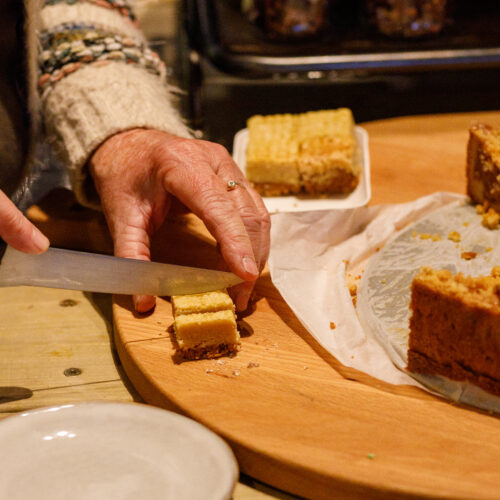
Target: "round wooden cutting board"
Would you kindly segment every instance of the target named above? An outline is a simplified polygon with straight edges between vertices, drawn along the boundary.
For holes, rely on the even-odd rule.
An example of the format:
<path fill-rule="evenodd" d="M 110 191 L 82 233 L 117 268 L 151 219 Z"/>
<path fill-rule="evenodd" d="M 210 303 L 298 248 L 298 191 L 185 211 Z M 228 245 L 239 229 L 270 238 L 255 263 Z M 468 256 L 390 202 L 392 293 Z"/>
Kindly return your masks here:
<path fill-rule="evenodd" d="M 241 351 L 233 358 L 182 362 L 176 358 L 171 340 L 172 313 L 170 303 L 161 297 L 150 315 L 134 314 L 131 297 L 114 297 L 115 342 L 124 368 L 137 390 L 147 402 L 188 415 L 221 435 L 233 448 L 243 472 L 281 489 L 309 498 L 498 498 L 500 490 L 500 420 L 489 414 L 458 406 L 413 387 L 393 386 L 341 365 L 315 341 L 301 325 L 273 285 L 267 273 L 257 281 L 255 308 L 239 322 L 243 334 Z M 407 201 L 438 190 L 465 192 L 464 166 L 468 127 L 475 119 L 500 124 L 500 112 L 426 117 L 410 117 L 363 124 L 369 133 L 372 164 L 372 204 Z M 213 241 L 194 218 L 187 216 L 169 222 L 155 243 L 156 259 L 187 265 L 212 266 L 216 257 Z"/>

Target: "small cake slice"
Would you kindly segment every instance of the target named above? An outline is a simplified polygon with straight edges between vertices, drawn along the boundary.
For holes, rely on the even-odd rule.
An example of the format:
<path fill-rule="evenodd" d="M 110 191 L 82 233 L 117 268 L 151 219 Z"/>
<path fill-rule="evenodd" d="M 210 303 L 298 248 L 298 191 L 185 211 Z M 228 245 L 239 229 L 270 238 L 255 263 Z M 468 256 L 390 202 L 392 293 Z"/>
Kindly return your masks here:
<path fill-rule="evenodd" d="M 460 273 L 453 275 L 450 271 L 432 269 L 424 266 L 412 281 L 411 296 L 411 310 L 408 358 L 408 370 L 417 373 L 442 375 L 454 380 L 470 382 L 489 392 L 500 395 L 500 278 L 497 267 L 493 268 L 492 276 L 473 277 L 465 276 Z"/>
<path fill-rule="evenodd" d="M 213 358 L 236 352 L 239 345 L 239 335 L 237 330 L 234 312 L 230 310 L 221 310 L 223 311 L 200 313 L 186 314 L 180 315 L 175 318 L 174 325 L 178 346 L 184 357 L 188 359 Z"/>
<path fill-rule="evenodd" d="M 351 111 L 345 107 L 339 109 L 305 113 L 297 117 L 297 140 L 299 144 L 299 150 L 298 169 L 302 186 L 305 192 L 311 194 L 346 193 L 352 192 L 359 183 L 360 168 L 356 160 L 356 143 L 354 133 L 354 121 Z"/>
<path fill-rule="evenodd" d="M 174 319 L 174 328 L 178 350 L 184 358 L 191 359 L 212 358 L 237 352 L 240 342 L 239 334 L 237 329 L 234 305 L 226 290 L 220 290 L 198 294 L 171 297 Z"/>
<path fill-rule="evenodd" d="M 488 207 L 492 207 L 497 213 L 500 213 L 500 127 L 494 127 L 484 124 L 475 124 L 469 131 L 469 139 L 467 147 L 467 164 L 466 168 L 467 182 L 467 192 L 473 202 L 477 204 L 483 204 L 487 203 Z"/>
<path fill-rule="evenodd" d="M 298 145 L 293 138 L 293 117 L 289 114 L 264 116 L 257 115 L 250 118 L 247 123 L 249 134 L 249 140 L 246 155 L 246 176 L 252 183 L 255 189 L 263 196 L 276 196 L 300 193 L 300 180 L 297 165 Z"/>

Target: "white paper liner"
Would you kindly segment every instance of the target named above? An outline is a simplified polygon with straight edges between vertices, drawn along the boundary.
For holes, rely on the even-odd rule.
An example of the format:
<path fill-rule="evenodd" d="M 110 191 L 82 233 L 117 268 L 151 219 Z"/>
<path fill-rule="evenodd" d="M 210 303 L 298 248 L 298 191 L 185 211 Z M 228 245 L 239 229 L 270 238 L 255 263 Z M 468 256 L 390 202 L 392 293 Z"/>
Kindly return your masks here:
<path fill-rule="evenodd" d="M 425 386 L 454 400 L 500 412 L 500 399 L 470 384 L 453 382 L 443 377 L 417 376 L 422 385 L 405 371 L 408 328 L 408 309 L 411 279 L 407 276 L 402 279 L 388 279 L 387 270 L 405 266 L 404 258 L 392 254 L 392 241 L 397 241 L 396 254 L 409 242 L 415 243 L 416 238 L 410 237 L 414 230 L 420 233 L 441 234 L 442 241 L 420 240 L 419 247 L 433 249 L 420 255 L 406 266 L 416 270 L 422 263 L 439 267 L 442 256 L 458 256 L 452 267 L 450 258 L 444 264 L 445 268 L 461 271 L 472 275 L 489 274 L 493 265 L 500 263 L 498 257 L 500 250 L 486 252 L 486 247 L 494 247 L 491 241 L 500 239 L 500 231 L 479 230 L 481 238 L 477 236 L 481 218 L 471 207 L 465 216 L 455 214 L 454 220 L 449 213 L 426 222 L 421 229 L 418 222 L 415 228 L 409 228 L 410 224 L 452 203 L 464 206 L 465 197 L 459 194 L 440 192 L 403 204 L 366 207 L 345 210 L 274 214 L 272 218 L 270 268 L 273 283 L 304 326 L 319 343 L 343 364 L 392 384 Z M 387 315 L 375 314 L 369 303 L 374 293 L 380 300 L 375 307 L 386 307 L 377 294 L 393 287 L 395 283 L 406 290 L 392 296 L 398 300 L 397 319 L 391 325 Z M 367 266 L 358 288 L 358 317 L 347 286 L 346 272 L 358 272 Z M 460 258 L 461 251 L 475 251 L 484 256 L 468 261 Z M 447 236 L 453 229 L 462 235 L 461 250 Z M 370 291 L 369 279 L 381 285 Z M 378 270 L 377 265 L 383 265 L 386 271 Z M 466 220 L 471 223 L 467 227 L 462 224 Z M 374 316 L 378 325 L 371 325 Z M 401 243 L 398 239 L 400 234 L 404 234 Z M 391 335 L 387 335 L 388 324 Z"/>

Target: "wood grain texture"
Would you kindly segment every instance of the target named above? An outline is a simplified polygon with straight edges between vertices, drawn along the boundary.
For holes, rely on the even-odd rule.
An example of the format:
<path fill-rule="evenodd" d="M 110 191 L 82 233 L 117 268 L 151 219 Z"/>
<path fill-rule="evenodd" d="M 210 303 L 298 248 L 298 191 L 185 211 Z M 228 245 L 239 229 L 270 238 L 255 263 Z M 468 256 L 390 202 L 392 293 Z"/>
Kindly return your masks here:
<path fill-rule="evenodd" d="M 301 325 L 272 284 L 268 274 L 264 274 L 257 284 L 255 309 L 244 318 L 242 351 L 234 358 L 179 363 L 175 358 L 169 332 L 172 316 L 169 302 L 161 298 L 152 314 L 135 315 L 130 298 L 115 296 L 113 308 L 116 346 L 126 372 L 140 394 L 147 402 L 183 413 L 201 422 L 228 440 L 236 454 L 242 471 L 279 488 L 310 498 L 496 498 L 500 489 L 500 421 L 491 415 L 455 405 L 413 387 L 391 386 L 340 364 L 317 344 Z M 372 164 L 372 204 L 408 201 L 439 190 L 465 192 L 465 149 L 469 124 L 479 120 L 500 124 L 500 112 L 401 118 L 364 124 L 369 133 Z M 171 222 L 164 228 L 156 246 L 158 260 L 202 266 L 212 266 L 216 258 L 214 243 L 193 218 L 186 217 L 181 221 Z"/>

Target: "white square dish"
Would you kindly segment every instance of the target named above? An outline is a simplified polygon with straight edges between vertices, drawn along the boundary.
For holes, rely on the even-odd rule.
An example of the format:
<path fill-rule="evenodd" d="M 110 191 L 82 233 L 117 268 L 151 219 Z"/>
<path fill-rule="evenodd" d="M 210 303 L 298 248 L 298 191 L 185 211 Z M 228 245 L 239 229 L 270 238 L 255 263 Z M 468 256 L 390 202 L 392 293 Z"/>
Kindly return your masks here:
<path fill-rule="evenodd" d="M 355 133 L 358 149 L 357 153 L 360 159 L 361 169 L 360 181 L 353 193 L 323 196 L 311 196 L 303 195 L 299 196 L 293 195 L 288 196 L 266 197 L 262 197 L 266 207 L 270 213 L 285 212 L 295 212 L 353 208 L 363 206 L 367 204 L 371 197 L 370 170 L 370 161 L 368 141 L 368 133 L 361 126 L 355 126 Z M 233 145 L 233 158 L 242 171 L 245 173 L 246 163 L 246 153 L 249 137 L 248 129 L 244 128 L 235 134 Z"/>

